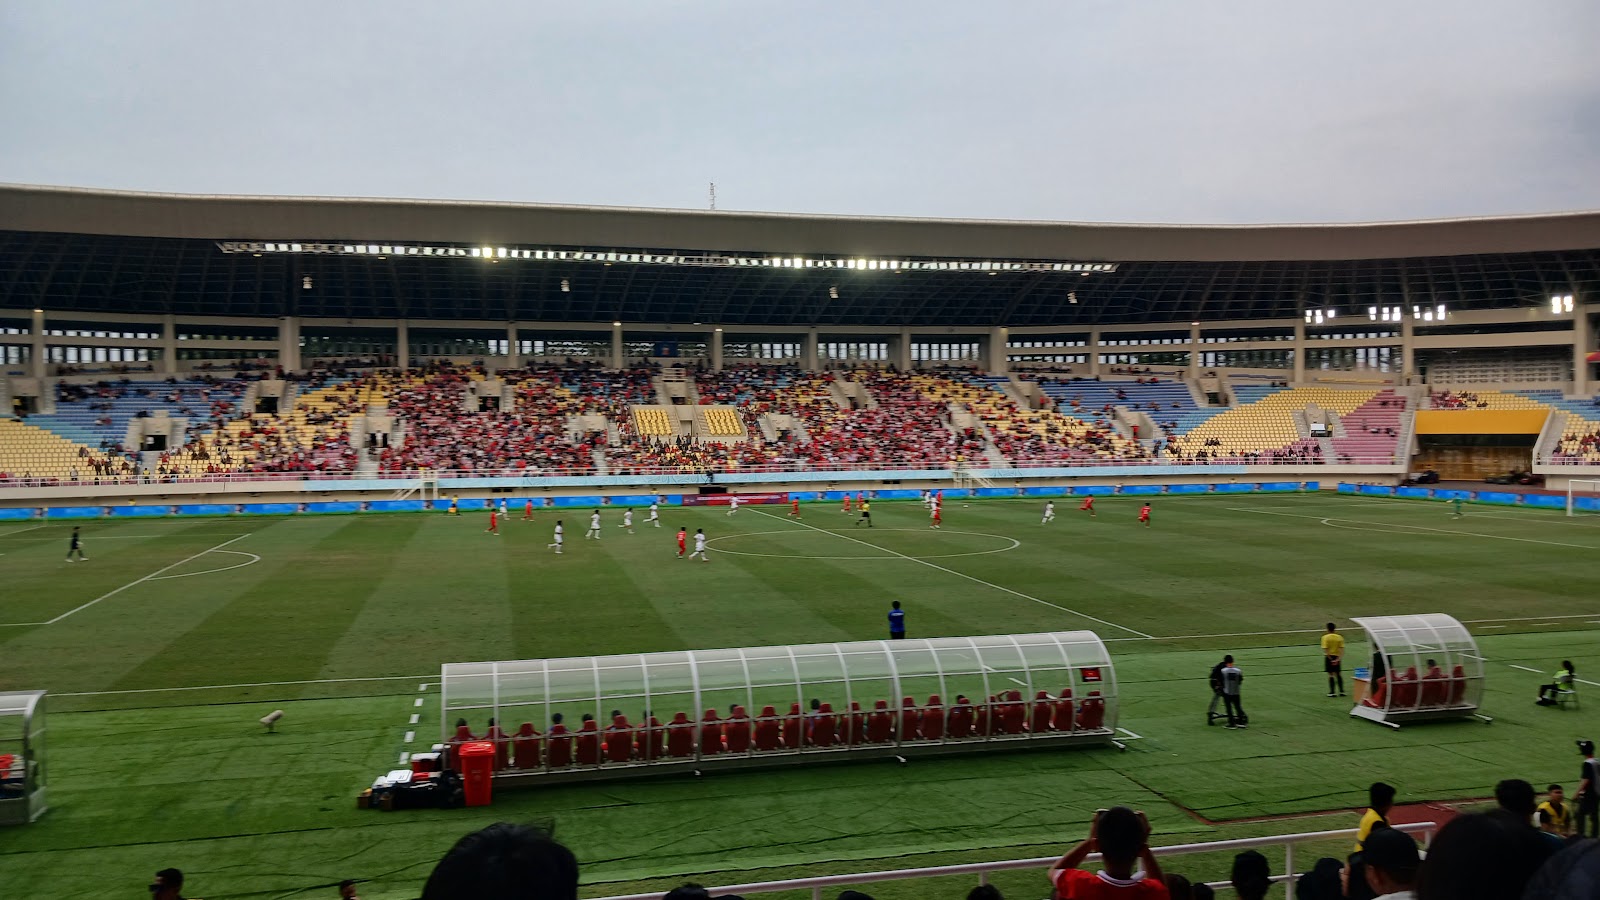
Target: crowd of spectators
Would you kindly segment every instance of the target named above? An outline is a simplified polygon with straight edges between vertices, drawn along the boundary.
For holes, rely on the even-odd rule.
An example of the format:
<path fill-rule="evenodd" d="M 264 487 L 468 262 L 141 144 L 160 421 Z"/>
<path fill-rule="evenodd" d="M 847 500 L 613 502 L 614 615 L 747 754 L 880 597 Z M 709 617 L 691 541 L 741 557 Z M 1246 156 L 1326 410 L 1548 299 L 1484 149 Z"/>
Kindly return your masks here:
<path fill-rule="evenodd" d="M 1448 390 L 1435 390 L 1430 392 L 1431 405 L 1435 409 L 1489 409 L 1489 403 L 1474 392 L 1466 391 L 1459 392 Z"/>

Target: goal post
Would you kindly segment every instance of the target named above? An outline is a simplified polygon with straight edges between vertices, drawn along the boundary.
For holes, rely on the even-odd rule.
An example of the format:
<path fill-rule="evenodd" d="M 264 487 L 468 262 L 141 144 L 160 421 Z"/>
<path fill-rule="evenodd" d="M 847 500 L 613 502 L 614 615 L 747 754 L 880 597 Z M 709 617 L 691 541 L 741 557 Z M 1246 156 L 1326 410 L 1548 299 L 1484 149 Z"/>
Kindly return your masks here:
<path fill-rule="evenodd" d="M 1568 481 L 1566 499 L 1566 516 L 1600 515 L 1600 480 L 1585 480 L 1573 479 Z"/>

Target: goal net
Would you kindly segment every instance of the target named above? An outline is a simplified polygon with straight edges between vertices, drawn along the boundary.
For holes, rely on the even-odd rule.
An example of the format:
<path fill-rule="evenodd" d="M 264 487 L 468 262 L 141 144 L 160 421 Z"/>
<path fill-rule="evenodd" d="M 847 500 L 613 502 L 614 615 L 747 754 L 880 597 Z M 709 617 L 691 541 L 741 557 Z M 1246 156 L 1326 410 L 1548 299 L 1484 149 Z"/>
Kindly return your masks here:
<path fill-rule="evenodd" d="M 1568 482 L 1566 501 L 1566 515 L 1571 516 L 1589 516 L 1600 515 L 1600 480 L 1579 480 L 1575 479 Z"/>

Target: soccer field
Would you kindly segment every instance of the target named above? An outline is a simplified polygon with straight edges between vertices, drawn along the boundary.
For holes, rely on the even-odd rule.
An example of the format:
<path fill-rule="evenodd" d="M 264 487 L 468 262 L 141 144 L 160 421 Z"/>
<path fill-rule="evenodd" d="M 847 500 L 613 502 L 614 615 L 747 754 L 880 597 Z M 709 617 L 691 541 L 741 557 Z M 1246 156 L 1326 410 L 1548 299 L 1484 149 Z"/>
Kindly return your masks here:
<path fill-rule="evenodd" d="M 874 503 L 870 530 L 832 504 L 804 505 L 798 522 L 782 507 L 664 508 L 662 528 L 621 529 L 621 509 L 603 508 L 604 537 L 584 539 L 588 510 L 538 510 L 530 524 L 517 511 L 491 536 L 484 514 L 94 521 L 82 525 L 88 562 L 64 563 L 70 524 L 0 525 L 0 687 L 49 689 L 52 811 L 34 826 L 0 832 L 0 885 L 19 896 L 85 896 L 139 884 L 162 865 L 183 867 L 202 897 L 289 896 L 352 877 L 372 880 L 363 897 L 413 897 L 432 862 L 458 835 L 494 819 L 549 820 L 578 853 L 594 896 L 682 872 L 721 882 L 750 880 L 761 867 L 798 867 L 801 874 L 950 861 L 981 850 L 996 859 L 1045 853 L 1079 835 L 1091 810 L 1120 801 L 1147 809 L 1163 844 L 1310 827 L 1243 820 L 1356 806 L 1375 777 L 1397 783 L 1404 799 L 1485 797 L 1497 779 L 1571 780 L 1573 738 L 1595 733 L 1594 713 L 1533 707 L 1534 686 L 1565 656 L 1588 678 L 1600 638 L 1586 551 L 1600 550 L 1600 522 L 1537 510 L 1474 506 L 1456 520 L 1445 504 L 1317 494 L 1156 497 L 1152 528 L 1134 520 L 1141 498 L 1102 497 L 1094 519 L 1061 501 L 1055 523 L 1040 524 L 1042 500 L 949 501 L 937 532 L 918 503 Z M 1107 641 L 1117 663 L 1129 752 L 1006 753 L 893 766 L 873 763 L 505 792 L 488 811 L 357 812 L 354 795 L 404 753 L 437 740 L 437 672 L 443 662 L 883 638 L 889 601 L 903 602 L 913 637 L 1090 628 Z M 1496 724 L 1448 723 L 1391 731 L 1348 718 L 1348 703 L 1325 698 L 1315 638 L 1323 623 L 1358 615 L 1444 611 L 1469 623 L 1490 662 L 1485 709 Z M 1205 672 L 1221 649 L 1237 653 L 1246 672 L 1247 733 L 1204 727 Z M 710 536 L 711 563 L 676 559 L 677 527 Z M 254 719 L 277 707 L 287 711 L 279 734 L 265 735 Z M 557 517 L 565 521 L 565 554 L 547 549 Z"/>

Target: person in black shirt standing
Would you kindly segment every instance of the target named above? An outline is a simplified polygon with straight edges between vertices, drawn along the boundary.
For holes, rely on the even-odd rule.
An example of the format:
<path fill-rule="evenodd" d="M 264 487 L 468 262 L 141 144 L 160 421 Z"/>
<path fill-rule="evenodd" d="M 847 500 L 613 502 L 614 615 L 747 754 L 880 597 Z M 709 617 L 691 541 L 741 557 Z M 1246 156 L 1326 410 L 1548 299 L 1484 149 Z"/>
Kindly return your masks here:
<path fill-rule="evenodd" d="M 1207 712 L 1207 725 L 1213 725 L 1217 719 L 1223 717 L 1216 712 L 1218 706 L 1222 701 L 1222 682 L 1221 671 L 1229 663 L 1225 660 L 1219 662 L 1211 668 L 1209 675 L 1209 685 L 1213 694 Z"/>
<path fill-rule="evenodd" d="M 1577 798 L 1578 802 L 1577 833 L 1579 837 L 1600 837 L 1600 762 L 1595 759 L 1595 743 L 1591 740 L 1578 740 L 1577 745 L 1584 758 Z"/>
<path fill-rule="evenodd" d="M 66 557 L 66 561 L 70 562 L 74 561 L 74 554 L 81 560 L 88 560 L 81 545 L 80 528 L 74 525 L 71 535 L 69 549 L 68 553 Z"/>

